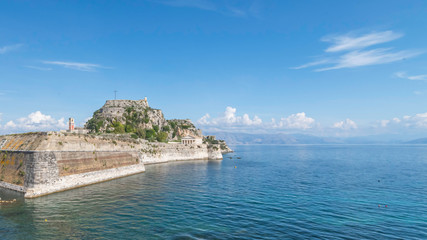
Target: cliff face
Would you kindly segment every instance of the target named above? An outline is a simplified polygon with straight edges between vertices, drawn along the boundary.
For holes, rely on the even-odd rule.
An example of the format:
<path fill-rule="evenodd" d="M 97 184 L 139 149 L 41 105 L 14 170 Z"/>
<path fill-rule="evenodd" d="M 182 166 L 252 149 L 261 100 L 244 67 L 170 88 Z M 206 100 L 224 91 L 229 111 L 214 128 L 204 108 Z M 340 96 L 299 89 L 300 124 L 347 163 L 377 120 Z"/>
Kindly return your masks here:
<path fill-rule="evenodd" d="M 121 134 L 128 133 L 132 135 L 135 139 L 138 138 L 154 141 L 165 142 L 173 140 L 178 140 L 182 137 L 188 135 L 201 138 L 202 134 L 200 130 L 195 127 L 190 120 L 182 120 L 176 119 L 170 120 L 166 120 L 161 110 L 150 108 L 146 99 L 142 100 L 108 100 L 103 107 L 95 112 L 92 118 L 86 123 L 85 128 L 89 129 L 92 133 L 112 133 Z"/>

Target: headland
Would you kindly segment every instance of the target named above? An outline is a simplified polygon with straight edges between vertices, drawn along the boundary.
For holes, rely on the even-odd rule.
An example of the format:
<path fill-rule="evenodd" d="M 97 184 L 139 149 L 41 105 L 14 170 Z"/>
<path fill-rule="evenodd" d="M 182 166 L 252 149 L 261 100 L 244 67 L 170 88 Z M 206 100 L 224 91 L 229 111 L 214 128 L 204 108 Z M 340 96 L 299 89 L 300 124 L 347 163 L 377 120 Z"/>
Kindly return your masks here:
<path fill-rule="evenodd" d="M 102 108 L 96 111 L 91 119 L 86 123 L 84 128 L 75 128 L 73 119 L 69 118 L 69 129 L 57 132 L 40 132 L 16 134 L 0 136 L 0 187 L 7 188 L 24 193 L 25 198 L 32 198 L 87 185 L 144 172 L 146 164 L 164 163 L 171 161 L 196 160 L 219 160 L 223 158 L 222 154 L 231 151 L 224 141 L 216 140 L 214 136 L 203 136 L 201 130 L 196 128 L 189 120 L 165 120 L 161 110 L 149 107 L 147 100 L 108 100 Z"/>

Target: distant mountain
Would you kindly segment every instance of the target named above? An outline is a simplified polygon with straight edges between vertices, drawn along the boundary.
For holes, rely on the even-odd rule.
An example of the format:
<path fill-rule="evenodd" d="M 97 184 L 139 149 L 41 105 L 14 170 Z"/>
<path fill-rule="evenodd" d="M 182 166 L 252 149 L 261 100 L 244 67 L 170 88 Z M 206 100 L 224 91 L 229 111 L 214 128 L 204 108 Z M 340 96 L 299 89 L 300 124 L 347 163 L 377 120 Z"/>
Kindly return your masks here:
<path fill-rule="evenodd" d="M 229 144 L 333 144 L 346 143 L 341 140 L 337 138 L 326 138 L 309 135 L 299 134 L 281 134 L 283 133 L 275 134 L 258 134 L 238 133 L 220 132 L 216 132 L 211 135 L 215 135 L 217 139 L 221 139 L 225 140 Z"/>
<path fill-rule="evenodd" d="M 427 138 L 420 138 L 418 139 L 413 140 L 405 142 L 403 143 L 407 144 L 427 144 Z"/>
<path fill-rule="evenodd" d="M 392 144 L 413 143 L 411 142 L 404 142 L 408 139 L 400 140 L 399 136 L 393 135 L 378 135 L 358 137 L 341 138 L 337 137 L 320 137 L 311 135 L 301 134 L 286 134 L 282 133 L 272 134 L 257 134 L 241 133 L 219 132 L 212 132 L 207 135 L 215 135 L 217 139 L 221 139 L 225 140 L 229 144 Z M 413 140 L 419 142 L 413 142 L 414 143 L 427 143 L 427 137 L 422 139 Z"/>

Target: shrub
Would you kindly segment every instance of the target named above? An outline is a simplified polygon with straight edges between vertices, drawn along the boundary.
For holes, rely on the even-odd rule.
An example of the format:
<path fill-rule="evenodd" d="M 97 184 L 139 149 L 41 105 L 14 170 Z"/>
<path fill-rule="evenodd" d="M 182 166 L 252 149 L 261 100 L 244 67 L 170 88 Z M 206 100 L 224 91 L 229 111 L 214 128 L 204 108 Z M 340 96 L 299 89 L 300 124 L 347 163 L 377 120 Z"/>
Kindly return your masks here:
<path fill-rule="evenodd" d="M 146 131 L 144 129 L 140 129 L 140 128 L 136 130 L 135 133 L 139 138 L 141 138 L 145 139 L 146 135 Z"/>
<path fill-rule="evenodd" d="M 148 129 L 144 132 L 146 133 L 145 139 L 149 140 L 151 139 L 155 139 L 156 135 L 156 132 L 152 129 Z"/>
<path fill-rule="evenodd" d="M 162 142 L 167 142 L 168 133 L 167 135 L 167 133 L 162 131 L 163 132 L 158 133 L 157 138 L 156 137 L 157 141 Z"/>
<path fill-rule="evenodd" d="M 114 133 L 119 134 L 125 133 L 125 129 L 124 125 L 117 121 L 115 121 L 114 123 L 113 121 Z"/>
<path fill-rule="evenodd" d="M 135 131 L 132 125 L 128 124 L 126 124 L 125 127 L 125 132 L 127 133 L 131 133 Z"/>
<path fill-rule="evenodd" d="M 162 129 L 162 131 L 167 132 L 171 131 L 170 130 L 170 127 L 166 125 L 167 126 L 163 126 Z"/>
<path fill-rule="evenodd" d="M 159 126 L 158 125 L 154 125 L 153 128 L 156 133 L 159 131 Z"/>

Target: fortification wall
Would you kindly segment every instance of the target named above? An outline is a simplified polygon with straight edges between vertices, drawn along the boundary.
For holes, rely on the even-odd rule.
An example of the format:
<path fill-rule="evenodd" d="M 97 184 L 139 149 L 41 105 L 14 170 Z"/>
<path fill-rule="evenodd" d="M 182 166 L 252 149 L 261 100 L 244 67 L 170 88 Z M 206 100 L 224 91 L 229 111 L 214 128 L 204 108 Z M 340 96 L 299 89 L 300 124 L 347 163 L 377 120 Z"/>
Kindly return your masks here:
<path fill-rule="evenodd" d="M 205 159 L 209 159 L 208 153 L 206 145 L 185 145 L 177 143 L 178 144 L 155 143 L 151 143 L 145 148 L 141 149 L 142 155 L 142 160 L 144 164 L 149 164 L 162 163 L 172 161 L 188 160 Z"/>
<path fill-rule="evenodd" d="M 219 147 L 202 144 L 193 144 L 185 145 L 178 143 L 174 144 L 168 143 L 150 143 L 143 140 L 126 139 L 119 136 L 100 136 L 57 133 L 33 133 L 35 134 L 0 136 L 0 140 L 2 144 L 0 152 L 0 179 L 0 186 L 17 191 L 24 192 L 27 199 L 95 183 L 146 171 L 144 164 L 162 163 L 172 161 L 207 159 L 223 159 Z"/>
<path fill-rule="evenodd" d="M 59 177 L 70 175 L 102 170 L 113 168 L 116 168 L 133 165 L 139 163 L 139 157 L 137 152 L 116 152 L 112 151 L 106 152 L 100 152 L 94 151 L 90 152 L 72 151 L 63 151 L 59 152 L 54 153 L 57 160 L 57 166 L 59 170 Z"/>
<path fill-rule="evenodd" d="M 27 162 L 27 168 L 24 189 L 26 198 L 31 198 L 79 187 L 100 182 L 135 174 L 146 171 L 144 165 L 140 160 L 140 156 L 138 152 L 118 152 L 114 151 L 106 152 L 99 152 L 95 153 L 86 151 L 66 152 L 56 151 L 58 152 L 49 151 L 51 152 L 33 152 L 29 162 Z M 100 157 L 98 160 L 96 156 Z"/>
<path fill-rule="evenodd" d="M 0 181 L 5 182 L 16 185 L 23 186 L 24 184 L 24 178 L 26 170 L 26 163 L 28 158 L 27 154 L 22 152 L 4 151 L 0 151 Z"/>
<path fill-rule="evenodd" d="M 3 179 L 0 183 L 0 187 L 11 189 L 17 191 L 24 192 L 26 198 L 36 197 L 59 191 L 70 189 L 117 178 L 146 171 L 144 165 L 141 161 L 140 153 L 136 151 L 116 152 L 118 151 L 100 152 L 76 151 L 72 152 L 53 151 L 0 151 L 0 155 L 3 160 L 0 166 L 2 171 Z"/>

